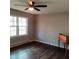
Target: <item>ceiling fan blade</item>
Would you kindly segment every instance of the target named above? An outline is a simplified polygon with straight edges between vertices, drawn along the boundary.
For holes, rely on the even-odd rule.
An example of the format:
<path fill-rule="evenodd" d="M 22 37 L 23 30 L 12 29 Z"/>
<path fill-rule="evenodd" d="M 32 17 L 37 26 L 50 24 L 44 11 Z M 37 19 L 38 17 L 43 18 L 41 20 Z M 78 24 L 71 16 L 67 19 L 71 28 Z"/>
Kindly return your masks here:
<path fill-rule="evenodd" d="M 47 5 L 35 5 L 35 7 L 47 7 Z"/>
<path fill-rule="evenodd" d="M 35 7 L 34 8 L 35 10 L 39 11 L 41 10 Z"/>
<path fill-rule="evenodd" d="M 26 8 L 23 10 L 28 10 L 30 8 Z"/>

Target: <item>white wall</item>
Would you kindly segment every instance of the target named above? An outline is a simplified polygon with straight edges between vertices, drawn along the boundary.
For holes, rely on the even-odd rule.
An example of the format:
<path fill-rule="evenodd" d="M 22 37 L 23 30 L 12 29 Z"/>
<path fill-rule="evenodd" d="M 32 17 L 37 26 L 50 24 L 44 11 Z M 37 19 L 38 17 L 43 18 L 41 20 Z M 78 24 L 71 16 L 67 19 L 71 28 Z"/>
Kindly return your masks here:
<path fill-rule="evenodd" d="M 28 35 L 20 36 L 14 37 L 10 37 L 10 47 L 13 47 L 26 43 L 33 41 L 34 41 L 35 37 L 35 15 L 30 14 L 22 12 L 15 10 L 11 9 L 10 11 L 11 15 L 24 17 L 28 17 Z"/>
<path fill-rule="evenodd" d="M 57 45 L 58 43 L 58 39 L 57 41 L 58 37 L 58 33 L 69 33 L 69 17 L 68 13 L 58 13 L 54 14 L 48 14 L 38 15 L 37 18 L 37 35 L 38 41 L 41 41 L 52 45 L 59 46 Z M 61 43 L 61 47 L 64 47 L 62 45 Z"/>

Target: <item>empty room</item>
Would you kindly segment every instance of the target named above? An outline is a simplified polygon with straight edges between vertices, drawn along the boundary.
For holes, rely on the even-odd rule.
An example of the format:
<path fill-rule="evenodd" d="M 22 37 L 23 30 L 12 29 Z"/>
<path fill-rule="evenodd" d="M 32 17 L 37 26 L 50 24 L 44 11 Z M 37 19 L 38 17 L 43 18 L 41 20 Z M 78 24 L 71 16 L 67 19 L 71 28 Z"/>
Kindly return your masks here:
<path fill-rule="evenodd" d="M 69 59 L 69 0 L 10 0 L 10 59 Z"/>

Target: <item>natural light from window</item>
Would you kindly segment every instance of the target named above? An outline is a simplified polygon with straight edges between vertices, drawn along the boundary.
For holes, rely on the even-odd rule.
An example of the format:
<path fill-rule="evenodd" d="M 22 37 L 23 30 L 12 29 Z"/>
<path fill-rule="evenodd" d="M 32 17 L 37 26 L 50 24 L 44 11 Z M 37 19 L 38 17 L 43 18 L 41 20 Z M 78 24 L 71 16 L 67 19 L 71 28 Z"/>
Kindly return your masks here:
<path fill-rule="evenodd" d="M 27 35 L 28 33 L 28 18 L 20 17 L 10 16 L 10 36 L 16 36 Z"/>

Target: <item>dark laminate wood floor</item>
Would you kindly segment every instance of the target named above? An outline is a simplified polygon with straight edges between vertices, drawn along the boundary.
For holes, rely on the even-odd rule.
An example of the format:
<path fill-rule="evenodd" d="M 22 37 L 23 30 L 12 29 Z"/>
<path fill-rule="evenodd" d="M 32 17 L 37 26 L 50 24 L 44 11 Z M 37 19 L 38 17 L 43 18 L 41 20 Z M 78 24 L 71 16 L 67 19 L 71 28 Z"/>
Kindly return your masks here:
<path fill-rule="evenodd" d="M 59 49 L 56 47 L 44 44 L 36 42 L 32 42 L 32 43 L 25 44 L 21 46 L 19 46 L 15 48 L 11 48 L 11 50 L 10 59 L 69 59 L 68 55 L 66 56 L 65 57 L 65 53 L 63 49 Z"/>

